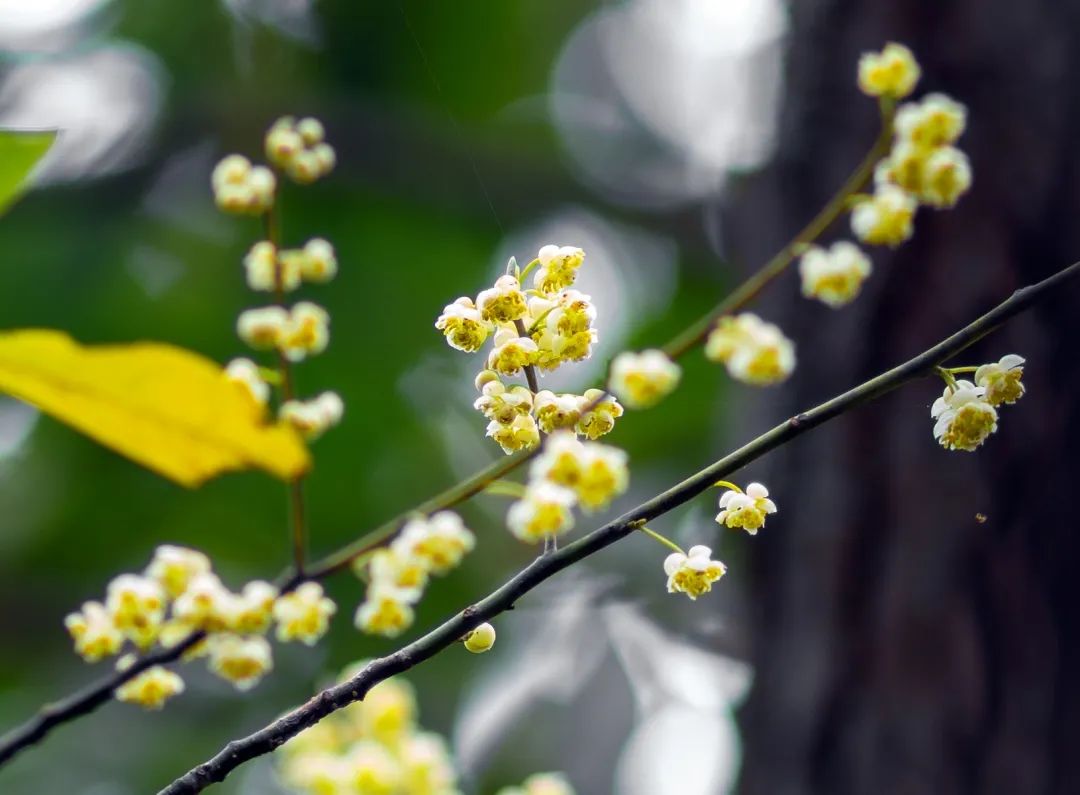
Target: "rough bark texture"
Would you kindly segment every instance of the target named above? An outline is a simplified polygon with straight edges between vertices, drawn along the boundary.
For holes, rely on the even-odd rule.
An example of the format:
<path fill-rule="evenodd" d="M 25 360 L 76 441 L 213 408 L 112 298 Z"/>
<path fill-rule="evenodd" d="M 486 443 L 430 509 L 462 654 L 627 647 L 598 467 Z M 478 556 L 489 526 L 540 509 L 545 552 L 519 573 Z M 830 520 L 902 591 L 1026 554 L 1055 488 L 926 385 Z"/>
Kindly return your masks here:
<path fill-rule="evenodd" d="M 741 718 L 747 747 L 740 791 L 748 794 L 1075 793 L 1080 783 L 1080 535 L 1072 500 L 1080 475 L 1080 376 L 1074 344 L 1080 340 L 1080 290 L 1072 289 L 983 342 L 956 364 L 976 364 L 1015 351 L 1027 357 L 1028 396 L 1003 410 L 999 432 L 977 453 L 945 452 L 931 439 L 930 403 L 941 391 L 928 383 L 899 392 L 771 455 L 768 476 L 784 512 L 783 526 L 757 539 L 753 658 L 759 675 Z M 736 260 L 758 263 L 819 208 L 874 136 L 874 107 L 853 88 L 857 54 L 892 39 L 909 43 L 925 68 L 919 92 L 945 91 L 968 104 L 971 124 L 961 142 L 975 168 L 975 189 L 953 212 L 920 211 L 914 239 L 894 253 L 877 249 L 870 288 L 852 307 L 837 313 L 799 299 L 793 279 L 773 292 L 761 311 L 782 321 L 797 341 L 801 365 L 791 385 L 752 409 L 776 417 L 905 358 L 1022 285 L 1080 258 L 1078 144 L 1080 140 L 1080 1 L 962 0 L 951 2 L 795 2 L 780 156 L 772 170 L 733 199 L 728 226 Z"/>

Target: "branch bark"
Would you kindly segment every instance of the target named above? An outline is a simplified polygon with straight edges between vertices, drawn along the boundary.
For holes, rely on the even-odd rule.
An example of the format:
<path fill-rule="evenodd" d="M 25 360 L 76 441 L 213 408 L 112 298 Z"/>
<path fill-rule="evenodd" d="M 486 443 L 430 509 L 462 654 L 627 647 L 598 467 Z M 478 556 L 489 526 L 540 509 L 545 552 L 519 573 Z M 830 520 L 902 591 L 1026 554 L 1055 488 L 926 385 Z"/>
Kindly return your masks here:
<path fill-rule="evenodd" d="M 431 632 L 390 655 L 374 660 L 350 680 L 321 692 L 305 704 L 247 737 L 232 741 L 215 756 L 196 767 L 160 791 L 159 795 L 191 795 L 223 780 L 239 766 L 259 756 L 272 752 L 286 741 L 333 712 L 363 698 L 373 685 L 415 666 L 456 643 L 467 631 L 511 608 L 518 599 L 560 571 L 633 533 L 638 527 L 701 494 L 714 483 L 779 446 L 836 417 L 916 379 L 933 373 L 937 367 L 1080 273 L 1079 262 L 1044 280 L 1019 290 L 988 313 L 916 357 L 824 403 L 788 419 L 722 459 L 557 552 L 543 555 L 484 599 L 466 608 Z"/>

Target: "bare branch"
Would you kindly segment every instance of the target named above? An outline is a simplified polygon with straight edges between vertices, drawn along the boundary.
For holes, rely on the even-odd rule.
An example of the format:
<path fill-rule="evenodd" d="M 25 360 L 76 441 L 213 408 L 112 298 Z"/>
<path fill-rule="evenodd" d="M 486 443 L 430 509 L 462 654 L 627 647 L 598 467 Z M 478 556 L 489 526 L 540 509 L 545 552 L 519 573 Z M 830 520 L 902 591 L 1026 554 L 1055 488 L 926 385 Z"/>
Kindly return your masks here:
<path fill-rule="evenodd" d="M 374 660 L 350 680 L 323 691 L 298 708 L 247 737 L 232 741 L 211 759 L 198 766 L 160 791 L 159 795 L 190 795 L 223 780 L 240 765 L 270 752 L 331 713 L 363 698 L 373 685 L 413 667 L 455 644 L 467 631 L 511 608 L 518 599 L 558 572 L 633 533 L 639 526 L 669 511 L 707 490 L 712 484 L 781 445 L 827 421 L 925 375 L 1054 290 L 1080 272 L 1080 263 L 1076 263 L 1043 281 L 1015 292 L 1011 297 L 980 318 L 922 354 L 814 408 L 790 418 L 729 455 L 559 551 L 543 555 L 486 598 L 470 606 L 428 634 L 388 656 Z"/>

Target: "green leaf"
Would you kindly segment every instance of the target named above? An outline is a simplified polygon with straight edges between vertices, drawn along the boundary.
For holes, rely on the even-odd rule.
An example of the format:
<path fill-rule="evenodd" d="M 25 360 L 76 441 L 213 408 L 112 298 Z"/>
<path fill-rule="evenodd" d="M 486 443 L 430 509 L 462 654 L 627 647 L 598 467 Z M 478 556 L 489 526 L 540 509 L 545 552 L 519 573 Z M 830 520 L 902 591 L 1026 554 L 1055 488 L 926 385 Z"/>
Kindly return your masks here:
<path fill-rule="evenodd" d="M 30 131 L 0 130 L 0 214 L 4 213 L 21 195 L 27 187 L 27 178 L 34 167 L 50 149 L 57 136 L 56 131 Z"/>

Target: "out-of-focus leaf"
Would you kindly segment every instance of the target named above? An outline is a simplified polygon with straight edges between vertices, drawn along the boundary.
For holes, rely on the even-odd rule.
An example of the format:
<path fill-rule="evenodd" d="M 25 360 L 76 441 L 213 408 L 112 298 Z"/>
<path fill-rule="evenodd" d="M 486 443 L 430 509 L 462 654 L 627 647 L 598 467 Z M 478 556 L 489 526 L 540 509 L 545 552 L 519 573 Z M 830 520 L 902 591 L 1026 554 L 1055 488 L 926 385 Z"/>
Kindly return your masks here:
<path fill-rule="evenodd" d="M 4 213 L 8 208 L 23 192 L 27 186 L 27 178 L 34 167 L 49 150 L 56 138 L 57 133 L 53 131 L 30 131 L 0 130 L 0 214 Z"/>
<path fill-rule="evenodd" d="M 265 408 L 257 403 L 246 389 L 226 379 L 220 366 L 200 355 L 168 344 L 146 342 L 118 345 L 82 346 L 60 332 L 49 330 L 21 330 L 0 334 L 0 390 L 27 402 L 146 467 L 189 488 L 225 471 L 259 467 L 284 480 L 302 473 L 310 466 L 307 450 L 291 427 L 266 424 Z"/>

